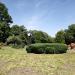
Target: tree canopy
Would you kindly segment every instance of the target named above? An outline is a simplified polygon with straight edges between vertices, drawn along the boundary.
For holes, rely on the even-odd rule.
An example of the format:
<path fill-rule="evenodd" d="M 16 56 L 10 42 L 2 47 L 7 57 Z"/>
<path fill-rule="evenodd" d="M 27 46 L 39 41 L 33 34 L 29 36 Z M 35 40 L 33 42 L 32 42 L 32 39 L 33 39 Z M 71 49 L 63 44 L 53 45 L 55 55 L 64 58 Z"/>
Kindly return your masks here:
<path fill-rule="evenodd" d="M 10 23 L 12 23 L 12 19 L 8 12 L 8 10 L 6 6 L 2 3 L 0 1 L 0 42 L 6 42 L 7 37 L 8 38 L 10 30 Z"/>
<path fill-rule="evenodd" d="M 4 21 L 8 23 L 12 23 L 13 22 L 11 16 L 9 15 L 7 7 L 5 6 L 6 5 L 0 2 L 0 21 L 3 21 L 4 23 Z"/>
<path fill-rule="evenodd" d="M 41 31 L 34 30 L 32 31 L 31 32 L 34 39 L 35 43 L 52 43 L 53 42 L 53 38 L 50 36 L 45 32 Z"/>
<path fill-rule="evenodd" d="M 63 30 L 59 30 L 61 31 L 58 31 L 56 35 L 55 40 L 57 43 L 65 43 L 65 32 Z"/>
<path fill-rule="evenodd" d="M 75 24 L 71 24 L 68 28 L 69 29 L 65 29 L 65 40 L 67 44 L 74 43 L 75 43 Z"/>

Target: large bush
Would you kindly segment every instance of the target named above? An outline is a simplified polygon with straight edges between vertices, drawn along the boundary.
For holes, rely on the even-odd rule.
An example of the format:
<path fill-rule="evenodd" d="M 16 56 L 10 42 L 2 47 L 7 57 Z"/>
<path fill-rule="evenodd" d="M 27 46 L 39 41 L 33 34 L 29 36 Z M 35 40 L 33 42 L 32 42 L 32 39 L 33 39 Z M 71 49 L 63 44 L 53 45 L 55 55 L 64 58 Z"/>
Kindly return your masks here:
<path fill-rule="evenodd" d="M 29 45 L 26 49 L 27 52 L 30 53 L 43 54 L 41 53 L 50 54 L 55 54 L 66 53 L 67 49 L 67 45 L 58 43 L 40 43 L 36 44 L 33 44 Z"/>
<path fill-rule="evenodd" d="M 13 36 L 15 35 L 11 36 L 8 38 L 6 43 L 8 44 L 6 45 L 10 45 L 15 48 L 19 48 L 24 47 L 24 44 L 21 39 L 17 36 Z"/>

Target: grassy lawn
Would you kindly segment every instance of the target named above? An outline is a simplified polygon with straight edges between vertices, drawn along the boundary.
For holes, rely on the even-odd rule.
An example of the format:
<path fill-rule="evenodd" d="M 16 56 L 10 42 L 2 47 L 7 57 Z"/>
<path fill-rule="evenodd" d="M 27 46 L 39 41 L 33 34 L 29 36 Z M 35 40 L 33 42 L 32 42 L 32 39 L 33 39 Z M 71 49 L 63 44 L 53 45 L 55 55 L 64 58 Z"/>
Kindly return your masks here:
<path fill-rule="evenodd" d="M 0 75 L 75 75 L 75 53 L 71 53 L 59 54 L 27 54 L 25 50 L 26 49 L 16 49 L 9 47 L 2 47 L 2 49 L 0 49 Z"/>

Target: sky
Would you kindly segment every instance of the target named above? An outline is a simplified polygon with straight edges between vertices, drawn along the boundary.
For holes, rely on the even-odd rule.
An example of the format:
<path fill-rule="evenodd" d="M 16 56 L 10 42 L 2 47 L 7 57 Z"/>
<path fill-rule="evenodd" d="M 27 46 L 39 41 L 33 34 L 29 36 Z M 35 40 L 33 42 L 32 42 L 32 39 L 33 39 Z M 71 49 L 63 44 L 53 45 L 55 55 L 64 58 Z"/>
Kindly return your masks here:
<path fill-rule="evenodd" d="M 69 25 L 74 24 L 75 24 L 75 0 L 0 0 L 2 2 L 7 6 L 9 13 L 12 17 L 13 21 L 13 24 L 23 25 L 29 30 L 41 30 L 47 33 L 53 37 L 54 37 L 56 33 L 60 30 L 62 30 L 67 29 Z"/>

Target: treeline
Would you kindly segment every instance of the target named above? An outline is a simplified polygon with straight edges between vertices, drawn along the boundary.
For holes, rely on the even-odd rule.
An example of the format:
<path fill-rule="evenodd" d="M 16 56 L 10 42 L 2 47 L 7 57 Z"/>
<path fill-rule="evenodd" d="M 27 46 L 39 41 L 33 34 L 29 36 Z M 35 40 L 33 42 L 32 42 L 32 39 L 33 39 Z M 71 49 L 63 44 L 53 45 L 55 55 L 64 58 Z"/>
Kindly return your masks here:
<path fill-rule="evenodd" d="M 5 41 L 0 40 L 2 42 L 7 43 L 5 44 L 10 45 L 17 46 L 15 45 L 23 46 L 28 44 L 41 43 L 50 43 L 54 42 L 54 38 L 53 38 L 46 33 L 42 31 L 32 30 L 28 31 L 23 25 L 21 26 L 17 25 L 13 25 L 11 28 L 10 26 L 9 35 L 6 39 L 2 38 L 3 40 L 7 40 Z M 5 33 L 4 32 L 4 34 L 5 34 Z M 3 34 L 2 33 L 2 35 L 3 35 Z"/>
<path fill-rule="evenodd" d="M 46 33 L 42 31 L 32 30 L 28 31 L 24 25 L 20 26 L 21 25 L 14 25 L 10 26 L 11 24 L 12 23 L 13 23 L 12 19 L 8 12 L 8 10 L 4 4 L 0 2 L 0 42 L 2 42 L 8 45 L 13 45 L 11 46 L 17 47 L 15 46 L 23 47 L 28 44 L 39 43 L 63 43 L 70 44 L 71 42 L 75 42 L 75 24 L 70 25 L 68 28 L 68 29 L 58 31 L 55 37 L 54 38 L 49 35 Z"/>

